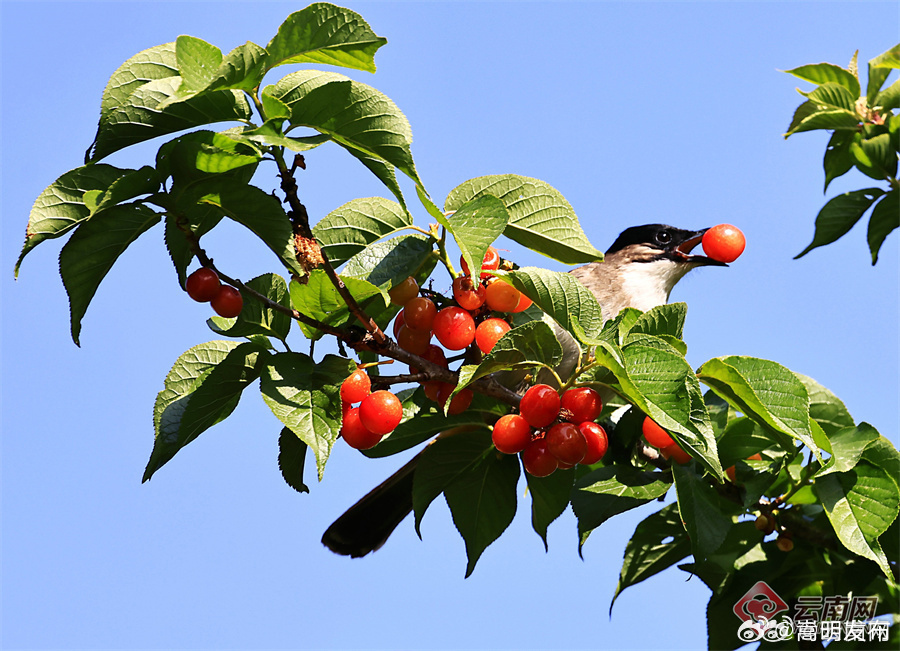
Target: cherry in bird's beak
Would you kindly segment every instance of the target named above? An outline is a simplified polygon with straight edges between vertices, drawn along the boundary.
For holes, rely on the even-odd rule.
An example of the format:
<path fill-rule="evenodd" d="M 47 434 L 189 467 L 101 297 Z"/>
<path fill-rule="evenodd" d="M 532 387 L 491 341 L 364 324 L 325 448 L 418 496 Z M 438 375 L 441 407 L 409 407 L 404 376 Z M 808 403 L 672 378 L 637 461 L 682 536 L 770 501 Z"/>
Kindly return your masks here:
<path fill-rule="evenodd" d="M 705 228 L 689 234 L 680 242 L 673 242 L 669 250 L 672 259 L 683 262 L 688 262 L 700 266 L 728 266 L 728 264 L 718 261 L 702 255 L 691 255 L 692 250 L 701 243 L 703 236 L 709 228 Z"/>

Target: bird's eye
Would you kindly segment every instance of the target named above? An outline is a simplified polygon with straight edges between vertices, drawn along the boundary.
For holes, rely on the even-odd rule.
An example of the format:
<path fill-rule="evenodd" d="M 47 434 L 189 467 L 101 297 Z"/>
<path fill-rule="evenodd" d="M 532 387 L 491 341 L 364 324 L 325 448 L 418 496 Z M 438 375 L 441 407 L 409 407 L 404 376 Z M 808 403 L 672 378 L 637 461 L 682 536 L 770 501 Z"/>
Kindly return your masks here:
<path fill-rule="evenodd" d="M 667 244 L 672 241 L 672 236 L 670 232 L 664 230 L 657 233 L 656 238 L 659 243 L 663 244 Z"/>

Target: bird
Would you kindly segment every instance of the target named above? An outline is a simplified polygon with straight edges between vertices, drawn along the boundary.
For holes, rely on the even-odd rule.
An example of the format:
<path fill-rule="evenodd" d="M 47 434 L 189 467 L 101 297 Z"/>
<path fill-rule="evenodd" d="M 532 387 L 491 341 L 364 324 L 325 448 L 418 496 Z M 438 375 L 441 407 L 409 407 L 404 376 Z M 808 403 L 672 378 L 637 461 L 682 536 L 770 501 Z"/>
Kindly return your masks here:
<path fill-rule="evenodd" d="M 646 224 L 625 229 L 606 251 L 603 260 L 589 263 L 569 271 L 599 300 L 604 321 L 613 318 L 624 308 L 631 307 L 644 311 L 666 303 L 673 288 L 690 270 L 702 266 L 729 266 L 711 258 L 691 253 L 708 229 L 688 230 L 662 224 Z M 421 451 L 391 476 L 368 493 L 331 524 L 323 534 L 322 543 L 333 552 L 354 558 L 362 557 L 381 548 L 395 529 L 412 510 L 413 477 L 422 453 Z M 555 370 L 559 377 L 566 378 L 573 372 L 583 351 L 577 340 L 553 322 L 554 330 L 563 348 L 563 360 Z"/>

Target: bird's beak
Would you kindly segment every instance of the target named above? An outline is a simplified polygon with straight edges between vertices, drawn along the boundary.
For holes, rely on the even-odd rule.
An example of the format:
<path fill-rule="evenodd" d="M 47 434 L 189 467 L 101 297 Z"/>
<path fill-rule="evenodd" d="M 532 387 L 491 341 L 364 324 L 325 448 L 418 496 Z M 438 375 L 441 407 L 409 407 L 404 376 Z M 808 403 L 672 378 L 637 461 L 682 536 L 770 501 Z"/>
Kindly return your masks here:
<path fill-rule="evenodd" d="M 705 228 L 689 234 L 681 242 L 673 242 L 668 252 L 673 259 L 680 262 L 687 262 L 699 266 L 709 265 L 716 266 L 728 266 L 727 264 L 701 255 L 691 255 L 692 250 L 701 243 L 703 235 L 710 228 Z"/>

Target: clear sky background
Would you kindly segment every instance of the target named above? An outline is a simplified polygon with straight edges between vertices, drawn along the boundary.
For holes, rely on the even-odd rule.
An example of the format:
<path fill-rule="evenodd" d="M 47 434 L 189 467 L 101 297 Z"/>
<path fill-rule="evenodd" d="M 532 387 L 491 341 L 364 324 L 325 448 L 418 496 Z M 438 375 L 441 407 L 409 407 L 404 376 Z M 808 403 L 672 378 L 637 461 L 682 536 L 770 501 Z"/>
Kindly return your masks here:
<path fill-rule="evenodd" d="M 101 93 L 111 73 L 129 56 L 187 33 L 228 50 L 248 40 L 265 46 L 285 17 L 305 3 L 2 2 L 2 542 L 2 647 L 7 648 L 174 648 L 694 649 L 705 646 L 707 587 L 675 568 L 625 591 L 607 617 L 627 539 L 654 504 L 615 518 L 593 534 L 579 559 L 574 517 L 568 512 L 550 527 L 548 554 L 530 527 L 529 498 L 522 499 L 513 525 L 482 557 L 472 577 L 464 581 L 465 548 L 441 499 L 424 518 L 422 542 L 406 520 L 383 550 L 359 561 L 333 555 L 318 542 L 327 524 L 408 457 L 371 461 L 338 444 L 321 481 L 303 496 L 284 485 L 276 464 L 279 424 L 254 390 L 248 390 L 234 415 L 187 447 L 146 485 L 139 481 L 152 446 L 152 404 L 172 363 L 186 348 L 217 337 L 204 324 L 210 312 L 181 293 L 157 227 L 127 251 L 105 280 L 86 315 L 80 349 L 70 342 L 67 299 L 56 269 L 60 240 L 46 243 L 29 255 L 16 282 L 12 271 L 33 199 L 60 174 L 79 165 L 96 129 Z M 821 60 L 845 65 L 857 48 L 862 63 L 897 43 L 898 6 L 895 2 L 761 3 L 374 3 L 349 1 L 389 43 L 377 54 L 378 73 L 341 72 L 379 88 L 405 110 L 414 131 L 413 155 L 425 184 L 439 202 L 459 183 L 483 174 L 516 173 L 544 179 L 568 197 L 593 243 L 604 250 L 626 226 L 659 221 L 691 229 L 731 222 L 746 232 L 747 252 L 730 268 L 697 270 L 679 284 L 671 298 L 690 304 L 685 336 L 692 366 L 719 355 L 742 354 L 772 359 L 820 381 L 844 400 L 853 415 L 898 441 L 898 234 L 888 237 L 878 266 L 871 267 L 862 225 L 835 244 L 792 261 L 811 239 L 822 196 L 825 133 L 781 137 L 800 98 L 795 79 L 778 71 Z M 299 174 L 300 194 L 314 220 L 355 197 L 387 194 L 372 176 L 336 146 L 323 146 L 307 155 L 308 170 Z M 241 279 L 275 270 L 270 256 L 235 227 L 204 241 L 219 265 Z M 153 161 L 154 143 L 110 156 L 110 164 L 133 168 Z M 561 266 L 508 242 L 509 256 L 522 264 Z M 856 172 L 834 183 L 828 195 L 872 185 Z M 256 181 L 274 189 L 272 170 L 262 167 Z M 284 66 L 270 73 L 270 83 L 291 71 Z"/>

